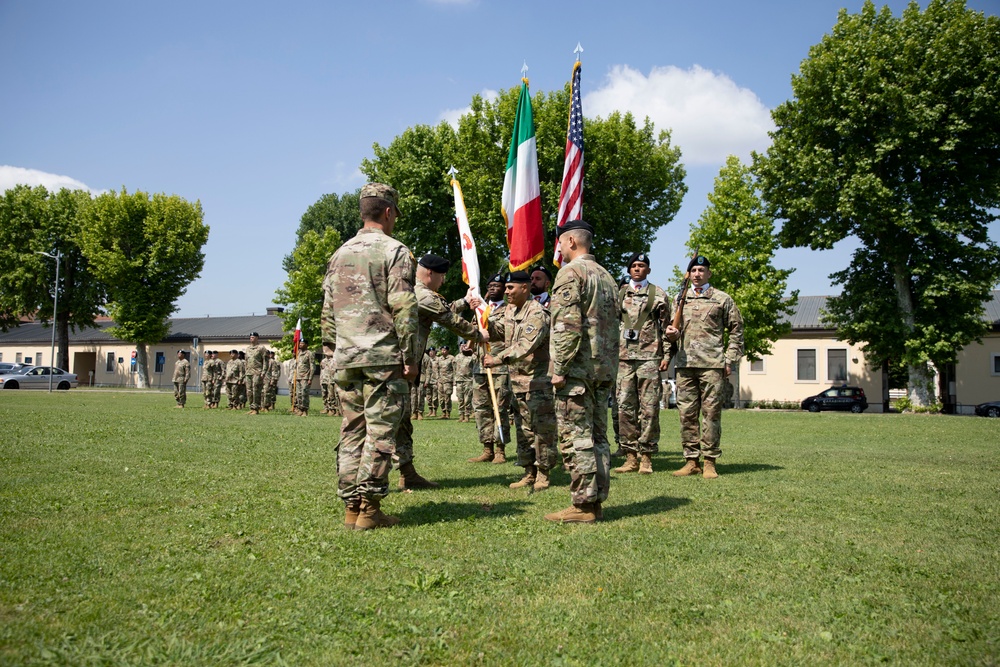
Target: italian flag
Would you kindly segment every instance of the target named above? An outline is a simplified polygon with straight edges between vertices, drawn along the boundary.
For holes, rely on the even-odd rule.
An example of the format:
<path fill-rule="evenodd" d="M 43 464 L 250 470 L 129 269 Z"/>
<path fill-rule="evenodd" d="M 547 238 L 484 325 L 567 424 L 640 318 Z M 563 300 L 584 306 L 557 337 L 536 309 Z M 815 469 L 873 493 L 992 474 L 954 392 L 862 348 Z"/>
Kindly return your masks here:
<path fill-rule="evenodd" d="M 544 238 L 537 159 L 537 150 L 532 111 L 527 79 L 523 79 L 504 179 L 501 207 L 502 214 L 507 224 L 507 237 L 510 254 L 509 265 L 512 271 L 525 269 L 542 257 L 544 253 Z"/>

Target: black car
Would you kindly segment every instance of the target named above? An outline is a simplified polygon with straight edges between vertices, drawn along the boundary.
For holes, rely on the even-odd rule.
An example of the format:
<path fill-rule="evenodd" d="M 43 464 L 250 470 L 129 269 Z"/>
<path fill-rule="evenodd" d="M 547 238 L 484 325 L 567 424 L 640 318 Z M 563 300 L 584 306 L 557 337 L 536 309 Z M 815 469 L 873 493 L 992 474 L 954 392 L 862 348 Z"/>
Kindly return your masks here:
<path fill-rule="evenodd" d="M 846 386 L 830 388 L 815 396 L 809 397 L 803 400 L 801 405 L 802 409 L 812 412 L 818 412 L 822 410 L 848 410 L 854 413 L 860 413 L 867 409 L 868 403 L 863 389 L 859 387 L 850 387 Z"/>
<path fill-rule="evenodd" d="M 977 405 L 975 409 L 975 413 L 980 416 L 996 418 L 1000 418 L 1000 401 L 994 401 L 992 402 L 988 402 Z"/>

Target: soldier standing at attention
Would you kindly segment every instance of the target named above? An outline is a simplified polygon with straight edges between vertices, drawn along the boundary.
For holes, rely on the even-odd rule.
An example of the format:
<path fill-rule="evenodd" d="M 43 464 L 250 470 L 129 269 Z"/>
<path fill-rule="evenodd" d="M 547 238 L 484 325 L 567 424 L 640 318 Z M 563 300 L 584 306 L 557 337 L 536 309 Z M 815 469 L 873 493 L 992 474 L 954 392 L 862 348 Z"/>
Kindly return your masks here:
<path fill-rule="evenodd" d="M 306 341 L 303 337 L 300 341 L 300 351 L 295 365 L 296 403 L 293 414 L 303 417 L 307 416 L 310 404 L 310 390 L 315 371 L 315 361 L 313 353 L 306 345 Z"/>
<path fill-rule="evenodd" d="M 469 422 L 472 414 L 472 397 L 473 367 L 475 362 L 472 347 L 469 343 L 462 343 L 459 348 L 461 354 L 456 356 L 455 365 L 455 371 L 456 393 L 458 398 L 459 422 Z"/>
<path fill-rule="evenodd" d="M 213 354 L 211 350 L 206 350 L 205 355 L 205 361 L 203 367 L 203 381 L 204 409 L 210 409 L 213 405 L 213 399 L 215 387 L 215 382 L 213 358 Z"/>
<path fill-rule="evenodd" d="M 718 478 L 715 462 L 720 455 L 722 396 L 722 382 L 730 375 L 743 353 L 743 321 L 738 308 L 730 296 L 710 286 L 711 270 L 708 258 L 700 254 L 687 265 L 691 285 L 682 311 L 683 323 L 681 331 L 669 325 L 666 332 L 669 341 L 679 341 L 675 358 L 677 405 L 680 414 L 681 436 L 685 465 L 672 474 L 676 476 L 688 476 L 702 472 L 704 479 Z M 699 465 L 699 458 L 704 455 L 704 470 Z M 728 333 L 728 345 L 723 344 Z"/>
<path fill-rule="evenodd" d="M 619 289 L 618 310 L 621 327 L 617 384 L 617 401 L 619 416 L 620 442 L 626 457 L 625 463 L 613 472 L 652 474 L 651 455 L 657 452 L 660 435 L 659 417 L 661 392 L 660 371 L 666 371 L 670 361 L 669 347 L 664 334 L 671 321 L 671 305 L 663 290 L 648 281 L 650 266 L 648 255 L 640 252 L 632 255 L 627 266 L 630 277 L 629 283 Z"/>
<path fill-rule="evenodd" d="M 531 294 L 531 298 L 547 309 L 549 309 L 551 298 L 549 292 L 552 282 L 552 275 L 550 270 L 542 264 L 532 270 L 530 275 L 531 285 L 530 290 Z"/>
<path fill-rule="evenodd" d="M 264 346 L 259 345 L 259 336 L 256 331 L 250 334 L 250 344 L 244 352 L 246 358 L 245 365 L 247 393 L 250 407 L 248 415 L 258 415 L 262 406 L 262 395 L 265 370 L 268 362 L 267 351 Z"/>
<path fill-rule="evenodd" d="M 225 377 L 227 389 L 227 409 L 238 409 L 239 394 L 238 387 L 238 383 L 241 371 L 240 372 L 239 355 L 238 350 L 232 349 L 230 352 L 230 358 L 226 365 Z"/>
<path fill-rule="evenodd" d="M 190 374 L 190 366 L 183 350 L 178 350 L 176 362 L 173 375 L 174 393 L 177 408 L 184 408 L 186 401 L 186 389 Z"/>
<path fill-rule="evenodd" d="M 428 417 L 437 417 L 437 411 L 439 406 L 440 400 L 438 385 L 438 369 L 439 351 L 433 347 L 429 352 L 430 360 L 427 368 L 428 378 L 428 382 L 426 388 L 426 398 Z"/>
<path fill-rule="evenodd" d="M 239 362 L 239 375 L 237 387 L 238 393 L 238 407 L 241 409 L 246 406 L 247 401 L 246 380 L 246 357 L 245 352 L 238 352 Z"/>
<path fill-rule="evenodd" d="M 391 237 L 399 213 L 397 192 L 385 184 L 369 183 L 360 190 L 360 213 L 364 226 L 332 255 L 323 285 L 325 295 L 321 321 L 324 348 L 333 352 L 336 371 L 335 378 L 343 416 L 337 458 L 339 496 L 345 503 L 345 527 L 361 530 L 395 526 L 400 520 L 381 511 L 381 501 L 388 493 L 388 480 L 398 432 L 408 405 L 409 384 L 418 374 L 416 340 L 418 325 L 417 300 L 414 292 L 415 264 L 409 248 Z"/>
<path fill-rule="evenodd" d="M 517 433 L 517 464 L 526 470 L 520 481 L 510 484 L 510 489 L 532 487 L 535 492 L 549 488 L 549 472 L 557 463 L 555 408 L 551 382 L 549 341 L 550 313 L 538 302 L 530 298 L 530 275 L 524 271 L 516 271 L 509 274 L 506 284 L 507 307 L 503 318 L 489 318 L 488 329 L 491 340 L 505 340 L 504 348 L 495 355 L 487 354 L 482 363 L 488 368 L 504 363 L 508 364 L 512 392 L 519 414 Z"/>
<path fill-rule="evenodd" d="M 509 383 L 509 375 L 507 366 L 502 364 L 492 368 L 494 384 L 503 433 L 502 441 L 498 433 L 486 369 L 482 365 L 482 357 L 484 353 L 481 348 L 477 353 L 477 360 L 473 370 L 473 407 L 483 451 L 480 456 L 468 459 L 469 462 L 482 462 L 500 464 L 506 463 L 504 446 L 510 442 L 510 411 L 512 400 Z M 506 279 L 502 274 L 496 274 L 488 280 L 485 311 L 486 318 L 502 318 L 507 304 L 503 301 Z M 497 357 L 505 348 L 504 341 L 498 340 L 490 343 L 490 354 Z"/>
<path fill-rule="evenodd" d="M 213 409 L 218 408 L 221 398 L 221 393 L 222 389 L 225 385 L 225 363 L 219 357 L 219 351 L 213 351 L 212 357 L 215 379 L 215 383 L 212 404 Z"/>
<path fill-rule="evenodd" d="M 331 415 L 335 414 L 333 402 L 335 394 L 334 374 L 333 357 L 331 352 L 324 350 L 324 354 L 320 364 L 320 381 L 323 405 L 323 409 L 320 414 Z"/>
<path fill-rule="evenodd" d="M 603 518 L 602 503 L 608 496 L 610 481 L 610 446 L 607 439 L 608 401 L 615 382 L 617 367 L 618 322 L 616 314 L 617 290 L 615 281 L 590 253 L 593 240 L 593 228 L 582 220 L 574 220 L 557 228 L 559 247 L 565 262 L 558 273 L 552 292 L 550 348 L 553 365 L 552 384 L 555 389 L 556 410 L 559 445 L 565 467 L 571 476 L 570 488 L 573 504 L 565 510 L 546 515 L 544 519 L 557 522 L 592 523 Z"/>
<path fill-rule="evenodd" d="M 441 353 L 436 362 L 437 378 L 437 387 L 438 405 L 440 409 L 442 419 L 450 419 L 450 415 L 452 408 L 452 393 L 454 389 L 455 359 L 450 353 L 448 346 L 442 346 Z"/>
<path fill-rule="evenodd" d="M 281 367 L 276 358 L 274 351 L 268 351 L 269 362 L 265 378 L 265 383 L 264 411 L 269 412 L 273 410 L 276 404 L 277 390 L 281 372 Z"/>

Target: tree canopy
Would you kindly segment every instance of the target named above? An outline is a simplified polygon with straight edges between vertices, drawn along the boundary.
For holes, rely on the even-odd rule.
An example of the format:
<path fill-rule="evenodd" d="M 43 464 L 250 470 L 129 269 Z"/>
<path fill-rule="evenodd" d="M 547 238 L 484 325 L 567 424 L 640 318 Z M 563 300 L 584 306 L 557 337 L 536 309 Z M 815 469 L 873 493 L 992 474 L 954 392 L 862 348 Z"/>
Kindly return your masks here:
<path fill-rule="evenodd" d="M 304 232 L 291 256 L 293 268 L 289 273 L 284 285 L 276 291 L 276 302 L 288 307 L 280 315 L 286 332 L 294 332 L 298 319 L 302 319 L 302 336 L 310 349 L 317 349 L 321 342 L 321 317 L 324 295 L 322 286 L 329 260 L 341 244 L 340 231 L 331 227 L 319 231 L 311 229 Z M 287 333 L 275 346 L 281 353 L 283 358 L 290 356 L 293 344 L 293 333 Z"/>
<path fill-rule="evenodd" d="M 829 317 L 845 340 L 863 345 L 873 364 L 900 358 L 909 368 L 911 401 L 920 406 L 930 401 L 930 363 L 940 368 L 955 361 L 957 351 L 981 337 L 986 328 L 981 316 L 984 302 L 1000 277 L 1000 251 L 987 235 L 1000 201 L 1000 19 L 966 9 L 964 0 L 932 0 L 924 11 L 913 1 L 897 19 L 887 7 L 879 10 L 868 0 L 858 15 L 842 10 L 832 32 L 813 47 L 792 82 L 794 97 L 774 110 L 773 144 L 764 156 L 756 156 L 761 188 L 772 215 L 783 220 L 780 239 L 784 245 L 825 249 L 850 235 L 862 242 L 849 267 L 830 276 L 844 291 L 829 303 Z"/>
<path fill-rule="evenodd" d="M 203 224 L 203 214 L 200 202 L 190 203 L 175 195 L 156 194 L 152 195 L 139 191 L 130 194 L 123 188 L 120 193 L 110 192 L 96 197 L 85 212 L 81 237 L 83 250 L 90 261 L 93 272 L 108 288 L 108 313 L 117 325 L 109 331 L 115 337 L 137 344 L 138 387 L 148 386 L 148 357 L 145 345 L 163 340 L 169 332 L 169 317 L 176 309 L 175 303 L 191 282 L 199 276 L 204 264 L 202 248 L 208 239 L 209 227 Z"/>
<path fill-rule="evenodd" d="M 359 189 L 353 192 L 340 195 L 334 194 L 325 194 L 318 201 L 311 205 L 301 217 L 296 236 L 296 247 L 300 246 L 307 232 L 312 231 L 322 236 L 327 229 L 333 229 L 339 232 L 340 239 L 351 239 L 361 227 L 359 211 Z M 285 256 L 283 267 L 287 273 L 295 269 L 294 253 Z"/>

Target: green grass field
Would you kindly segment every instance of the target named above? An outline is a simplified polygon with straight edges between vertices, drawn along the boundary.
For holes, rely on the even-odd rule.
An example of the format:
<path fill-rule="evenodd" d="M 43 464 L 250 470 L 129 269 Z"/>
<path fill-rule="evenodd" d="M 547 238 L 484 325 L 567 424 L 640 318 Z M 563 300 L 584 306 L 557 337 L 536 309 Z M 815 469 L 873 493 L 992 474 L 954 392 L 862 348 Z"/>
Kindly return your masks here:
<path fill-rule="evenodd" d="M 561 527 L 542 520 L 543 514 L 568 506 L 567 475 L 560 470 L 552 490 L 536 494 L 508 489 L 520 468 L 464 462 L 479 451 L 474 425 L 430 420 L 416 423 L 416 467 L 443 485 L 440 490 L 390 494 L 382 506 L 403 519 L 401 528 L 357 533 L 342 530 L 343 508 L 335 494 L 335 451 L 339 418 L 201 410 L 200 395 L 190 395 L 187 410 L 176 410 L 168 393 L 65 392 L 0 392 L 0 665 L 382 665 L 792 665 L 805 664 L 998 665 L 1000 651 L 1000 420 L 936 416 L 726 412 L 718 481 L 669 476 L 680 463 L 676 410 L 663 413 L 663 437 L 653 476 L 614 475 L 603 524 Z"/>

